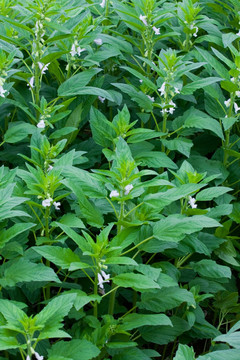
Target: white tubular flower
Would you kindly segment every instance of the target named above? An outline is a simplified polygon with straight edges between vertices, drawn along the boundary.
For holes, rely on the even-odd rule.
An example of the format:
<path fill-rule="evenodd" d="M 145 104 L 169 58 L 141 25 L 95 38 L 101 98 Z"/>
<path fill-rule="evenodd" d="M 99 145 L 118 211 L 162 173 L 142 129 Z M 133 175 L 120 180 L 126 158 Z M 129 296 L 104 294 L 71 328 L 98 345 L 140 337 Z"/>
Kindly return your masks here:
<path fill-rule="evenodd" d="M 152 97 L 149 95 L 146 96 L 153 102 L 155 101 L 154 97 Z"/>
<path fill-rule="evenodd" d="M 231 82 L 235 82 L 236 79 L 233 77 L 231 77 L 230 80 Z"/>
<path fill-rule="evenodd" d="M 240 97 L 240 91 L 236 91 L 235 93 L 237 97 Z"/>
<path fill-rule="evenodd" d="M 189 197 L 189 202 L 188 202 L 192 209 L 197 208 L 197 204 L 195 204 L 196 200 L 196 199 L 190 196 Z"/>
<path fill-rule="evenodd" d="M 175 108 L 171 107 L 173 108 L 171 108 L 167 111 L 171 114 L 173 114 L 173 113 L 175 110 Z"/>
<path fill-rule="evenodd" d="M 119 197 L 119 192 L 115 190 L 112 190 L 109 196 L 110 198 L 115 197 Z"/>
<path fill-rule="evenodd" d="M 42 360 L 45 358 L 43 356 L 39 356 L 41 355 L 35 351 L 35 353 L 34 354 L 37 360 Z"/>
<path fill-rule="evenodd" d="M 236 104 L 238 103 L 234 102 L 234 107 L 235 113 L 239 113 L 238 112 L 240 109 L 240 107 Z"/>
<path fill-rule="evenodd" d="M 45 73 L 48 69 L 48 67 L 50 63 L 45 64 L 47 65 L 42 64 L 44 63 L 38 62 L 38 65 L 40 69 L 42 74 L 46 74 Z"/>
<path fill-rule="evenodd" d="M 128 195 L 131 190 L 133 189 L 133 186 L 134 185 L 130 184 L 125 186 L 125 190 L 124 194 L 127 195 Z"/>
<path fill-rule="evenodd" d="M 146 20 L 146 16 L 140 14 L 139 18 L 143 23 L 146 27 L 148 25 Z"/>
<path fill-rule="evenodd" d="M 176 87 L 174 87 L 174 90 L 176 94 L 179 94 L 180 92 L 178 88 Z"/>
<path fill-rule="evenodd" d="M 50 164 L 47 170 L 47 171 L 51 171 L 53 168 L 52 164 L 51 166 Z"/>
<path fill-rule="evenodd" d="M 103 9 L 105 6 L 105 2 L 107 1 L 103 0 L 102 1 L 100 4 L 100 5 Z"/>
<path fill-rule="evenodd" d="M 192 36 L 197 37 L 198 29 L 198 27 L 195 27 L 195 33 L 192 34 L 194 35 Z"/>
<path fill-rule="evenodd" d="M 98 96 L 98 100 L 99 99 L 101 103 L 104 103 L 105 99 L 104 97 Z"/>
<path fill-rule="evenodd" d="M 228 107 L 230 106 L 231 101 L 230 97 L 228 100 L 224 101 L 225 106 Z"/>
<path fill-rule="evenodd" d="M 71 49 L 70 53 L 73 58 L 77 53 L 76 48 L 74 43 L 71 48 Z"/>
<path fill-rule="evenodd" d="M 40 120 L 38 124 L 37 123 L 37 127 L 42 129 L 45 128 L 45 124 L 44 120 Z"/>
<path fill-rule="evenodd" d="M 29 89 L 34 88 L 34 77 L 31 77 L 29 83 L 29 84 L 26 85 L 29 86 Z"/>
<path fill-rule="evenodd" d="M 155 34 L 156 35 L 160 35 L 160 29 L 154 26 L 152 28 Z"/>
<path fill-rule="evenodd" d="M 80 46 L 78 46 L 77 49 L 77 53 L 80 57 L 82 51 L 83 52 L 87 49 L 83 48 L 82 50 Z"/>
<path fill-rule="evenodd" d="M 98 45 L 101 46 L 103 42 L 102 39 L 98 38 L 93 41 Z"/>
<path fill-rule="evenodd" d="M 163 82 L 162 86 L 157 90 L 159 91 L 161 96 L 165 95 L 165 88 L 166 82 Z"/>
<path fill-rule="evenodd" d="M 236 35 L 239 37 L 240 37 L 240 29 Z"/>
<path fill-rule="evenodd" d="M 171 100 L 169 103 L 169 105 L 171 105 L 175 107 L 176 107 L 176 104 Z"/>
<path fill-rule="evenodd" d="M 6 96 L 4 95 L 7 91 L 8 90 L 4 90 L 3 86 L 1 84 L 0 86 L 0 96 L 4 98 Z"/>
<path fill-rule="evenodd" d="M 103 282 L 104 283 L 108 282 L 109 283 L 110 274 L 106 274 L 102 269 L 101 271 L 101 275 L 99 272 L 98 275 L 98 285 L 101 289 L 105 289 L 104 288 Z"/>
<path fill-rule="evenodd" d="M 30 356 L 28 355 L 27 354 L 26 360 L 30 360 Z"/>
<path fill-rule="evenodd" d="M 42 206 L 45 207 L 50 207 L 51 205 L 51 203 L 53 199 L 51 198 L 49 198 L 42 201 Z"/>
<path fill-rule="evenodd" d="M 59 202 L 53 202 L 53 204 L 55 208 L 55 210 L 60 210 L 61 203 Z"/>
<path fill-rule="evenodd" d="M 141 83 L 143 83 L 143 80 L 141 79 L 138 81 Z"/>

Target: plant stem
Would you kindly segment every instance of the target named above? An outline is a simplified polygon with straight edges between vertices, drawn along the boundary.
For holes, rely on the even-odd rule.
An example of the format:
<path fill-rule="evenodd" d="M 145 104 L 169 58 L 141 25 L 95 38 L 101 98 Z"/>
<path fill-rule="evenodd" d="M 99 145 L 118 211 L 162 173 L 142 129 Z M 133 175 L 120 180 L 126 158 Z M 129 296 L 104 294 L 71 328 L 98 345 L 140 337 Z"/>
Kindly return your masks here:
<path fill-rule="evenodd" d="M 94 294 L 97 295 L 98 295 L 98 272 L 96 272 L 94 284 Z M 97 319 L 98 315 L 98 307 L 97 300 L 95 300 L 93 310 L 94 315 Z"/>
<path fill-rule="evenodd" d="M 121 254 L 121 256 L 122 256 L 130 252 L 135 249 L 139 246 L 150 240 L 154 238 L 154 236 L 150 236 L 150 237 L 143 240 L 138 244 L 134 246 L 128 250 Z"/>
<path fill-rule="evenodd" d="M 115 303 L 116 292 L 119 286 L 118 286 L 113 283 L 112 286 L 109 302 L 108 314 L 111 315 L 115 314 L 114 313 L 114 309 Z"/>

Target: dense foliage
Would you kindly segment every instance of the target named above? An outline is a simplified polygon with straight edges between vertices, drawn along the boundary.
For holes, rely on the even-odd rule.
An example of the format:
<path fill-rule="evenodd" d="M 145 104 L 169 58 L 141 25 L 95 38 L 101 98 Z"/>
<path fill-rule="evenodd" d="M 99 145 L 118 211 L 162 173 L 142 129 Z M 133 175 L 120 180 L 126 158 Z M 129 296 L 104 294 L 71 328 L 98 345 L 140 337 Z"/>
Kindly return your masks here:
<path fill-rule="evenodd" d="M 240 222 L 239 179 L 240 51 L 240 0 L 102 0 L 0 0 L 0 160 L 0 359 L 96 360 L 195 360 L 240 360 L 240 308 L 238 291 L 240 263 L 239 226 Z"/>

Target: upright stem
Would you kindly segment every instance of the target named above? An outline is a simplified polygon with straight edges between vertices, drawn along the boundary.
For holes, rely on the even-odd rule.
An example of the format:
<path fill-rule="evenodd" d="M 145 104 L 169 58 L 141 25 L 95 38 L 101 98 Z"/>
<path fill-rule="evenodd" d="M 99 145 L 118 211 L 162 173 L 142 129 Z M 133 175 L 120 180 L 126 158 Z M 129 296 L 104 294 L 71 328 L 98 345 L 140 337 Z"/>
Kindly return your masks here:
<path fill-rule="evenodd" d="M 98 293 L 98 274 L 97 272 L 95 276 L 94 287 L 94 294 L 97 295 Z M 97 299 L 94 303 L 93 312 L 95 317 L 97 318 L 98 316 L 98 308 Z"/>

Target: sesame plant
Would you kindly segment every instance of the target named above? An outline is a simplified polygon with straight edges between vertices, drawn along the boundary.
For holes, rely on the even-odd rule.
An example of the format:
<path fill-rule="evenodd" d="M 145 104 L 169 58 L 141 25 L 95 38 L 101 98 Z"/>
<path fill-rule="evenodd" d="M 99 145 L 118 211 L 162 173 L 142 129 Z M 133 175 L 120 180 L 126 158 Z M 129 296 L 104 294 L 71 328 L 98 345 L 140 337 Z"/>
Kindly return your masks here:
<path fill-rule="evenodd" d="M 240 254 L 239 150 L 240 80 L 240 4 L 237 0 L 70 0 L 0 0 L 0 290 L 0 359 L 21 360 L 152 360 L 240 360 L 240 313 L 239 292 Z"/>

